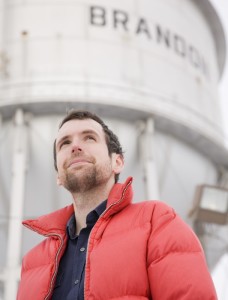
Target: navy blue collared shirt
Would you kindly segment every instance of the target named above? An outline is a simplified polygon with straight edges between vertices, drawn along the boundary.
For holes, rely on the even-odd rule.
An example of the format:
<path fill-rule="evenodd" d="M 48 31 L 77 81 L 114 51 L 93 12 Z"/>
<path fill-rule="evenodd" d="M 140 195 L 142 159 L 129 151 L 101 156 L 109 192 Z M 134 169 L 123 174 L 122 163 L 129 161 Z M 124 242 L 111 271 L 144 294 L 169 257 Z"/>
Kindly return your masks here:
<path fill-rule="evenodd" d="M 90 232 L 100 216 L 106 208 L 107 201 L 104 201 L 87 215 L 86 222 L 86 227 L 81 230 L 78 236 L 76 234 L 76 224 L 75 215 L 72 215 L 67 224 L 67 228 L 68 240 L 65 252 L 61 259 L 56 279 L 56 281 L 52 297 L 52 300 L 84 300 L 84 288 L 85 266 L 86 261 L 87 245 Z"/>

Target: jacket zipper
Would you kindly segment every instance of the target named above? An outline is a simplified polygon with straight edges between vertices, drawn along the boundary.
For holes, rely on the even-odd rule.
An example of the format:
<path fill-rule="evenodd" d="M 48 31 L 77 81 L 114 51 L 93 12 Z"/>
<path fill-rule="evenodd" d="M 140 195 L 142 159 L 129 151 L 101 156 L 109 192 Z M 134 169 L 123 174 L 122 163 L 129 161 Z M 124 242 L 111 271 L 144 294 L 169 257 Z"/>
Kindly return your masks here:
<path fill-rule="evenodd" d="M 115 205 L 119 204 L 123 199 L 125 195 L 126 191 L 131 183 L 132 183 L 132 180 L 130 180 L 126 187 L 124 189 L 121 197 L 120 200 L 117 201 L 113 203 L 103 212 L 99 218 L 99 219 L 108 211 Z M 86 283 L 86 277 L 85 275 L 84 288 L 84 297 L 86 297 L 85 291 Z M 86 272 L 86 267 L 88 255 L 88 251 L 87 250 L 86 257 L 85 270 Z M 91 233 L 92 233 L 93 229 L 92 228 L 92 232 L 91 230 L 88 240 L 88 244 L 86 245 L 89 245 Z M 86 300 L 86 298 L 84 299 Z M 88 250 L 88 247 L 87 248 Z"/>
<path fill-rule="evenodd" d="M 57 234 L 45 234 L 42 236 L 49 237 L 58 237 L 61 243 L 59 248 L 56 254 L 55 259 L 55 271 L 51 279 L 50 283 L 50 287 L 47 294 L 44 299 L 44 300 L 48 300 L 49 297 L 53 289 L 53 283 L 58 271 L 57 267 L 57 263 L 60 252 L 62 250 L 64 242 L 63 241 L 63 237 L 62 239 L 61 235 Z M 28 228 L 31 230 L 34 230 L 32 231 L 39 233 L 37 234 L 41 234 L 36 230 L 35 230 L 29 226 L 27 225 L 24 226 Z"/>
<path fill-rule="evenodd" d="M 56 276 L 58 271 L 57 264 L 59 255 L 63 247 L 64 241 L 63 243 L 63 239 L 60 235 L 56 234 L 48 234 L 50 235 L 45 235 L 46 237 L 57 236 L 60 240 L 61 243 L 59 248 L 56 254 L 55 259 L 55 270 L 53 275 L 51 279 L 50 286 L 49 290 L 45 298 L 44 299 L 44 300 L 48 300 L 49 297 L 53 289 L 53 286 L 54 280 Z"/>

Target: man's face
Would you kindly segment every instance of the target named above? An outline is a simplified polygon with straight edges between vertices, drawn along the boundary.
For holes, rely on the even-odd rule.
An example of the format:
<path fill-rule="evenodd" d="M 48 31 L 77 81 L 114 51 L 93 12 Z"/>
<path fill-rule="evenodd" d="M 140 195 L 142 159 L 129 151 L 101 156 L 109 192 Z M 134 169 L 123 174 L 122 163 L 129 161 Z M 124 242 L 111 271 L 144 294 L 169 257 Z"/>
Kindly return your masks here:
<path fill-rule="evenodd" d="M 115 153 L 109 156 L 104 132 L 102 126 L 92 119 L 87 119 L 83 120 L 71 120 L 63 124 L 58 133 L 56 140 L 56 155 L 58 174 L 58 184 L 62 185 L 72 193 L 78 193 L 87 191 L 112 181 L 114 182 L 114 176 L 122 170 L 123 164 L 123 160 L 121 156 Z"/>

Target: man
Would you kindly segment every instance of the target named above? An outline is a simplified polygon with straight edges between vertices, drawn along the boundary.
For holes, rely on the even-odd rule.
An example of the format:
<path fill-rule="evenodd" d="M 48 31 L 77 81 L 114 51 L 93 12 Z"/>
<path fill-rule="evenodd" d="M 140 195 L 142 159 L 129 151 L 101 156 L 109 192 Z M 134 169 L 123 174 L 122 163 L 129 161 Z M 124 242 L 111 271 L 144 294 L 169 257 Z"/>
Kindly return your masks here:
<path fill-rule="evenodd" d="M 44 241 L 30 251 L 23 259 L 21 281 L 19 287 L 17 300 L 41 300 L 45 299 L 62 300 L 84 299 L 103 300 L 113 299 L 117 300 L 150 299 L 156 300 L 177 299 L 187 300 L 217 299 L 213 284 L 207 268 L 203 252 L 199 242 L 193 232 L 176 214 L 173 209 L 161 202 L 155 201 L 149 201 L 132 204 L 133 193 L 131 184 L 133 178 L 128 178 L 124 184 L 117 183 L 119 174 L 122 170 L 124 165 L 123 151 L 117 137 L 113 133 L 98 116 L 86 111 L 72 111 L 62 120 L 54 145 L 54 158 L 58 184 L 64 186 L 73 196 L 73 205 L 34 220 L 25 221 L 23 225 L 47 237 Z"/>

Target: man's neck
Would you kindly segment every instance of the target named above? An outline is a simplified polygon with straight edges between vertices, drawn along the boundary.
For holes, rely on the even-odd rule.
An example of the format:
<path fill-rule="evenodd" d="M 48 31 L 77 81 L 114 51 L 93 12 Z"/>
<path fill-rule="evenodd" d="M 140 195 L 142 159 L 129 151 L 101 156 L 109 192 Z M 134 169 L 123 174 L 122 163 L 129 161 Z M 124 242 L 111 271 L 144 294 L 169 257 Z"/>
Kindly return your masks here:
<path fill-rule="evenodd" d="M 113 182 L 108 184 L 106 182 L 105 186 L 100 186 L 93 189 L 92 190 L 81 193 L 75 193 L 72 195 L 73 197 L 74 202 L 73 202 L 75 214 L 76 222 L 76 234 L 80 234 L 79 233 L 81 229 L 86 227 L 86 218 L 89 213 L 93 210 L 102 202 L 107 199 L 111 190 L 113 186 Z"/>

